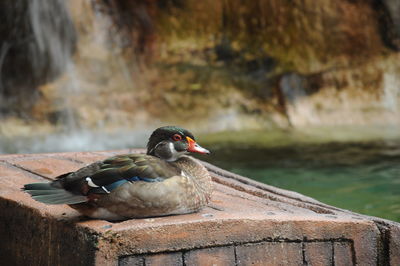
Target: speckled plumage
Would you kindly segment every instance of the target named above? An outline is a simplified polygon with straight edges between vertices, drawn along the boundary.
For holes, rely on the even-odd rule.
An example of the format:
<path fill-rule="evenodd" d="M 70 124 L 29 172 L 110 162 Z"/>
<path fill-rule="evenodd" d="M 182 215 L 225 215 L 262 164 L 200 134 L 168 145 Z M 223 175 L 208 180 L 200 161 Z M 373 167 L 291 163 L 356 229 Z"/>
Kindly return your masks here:
<path fill-rule="evenodd" d="M 59 176 L 57 180 L 50 183 L 35 183 L 25 185 L 25 189 L 36 200 L 50 204 L 69 204 L 73 208 L 90 217 L 111 220 L 121 220 L 126 219 L 189 213 L 197 211 L 209 203 L 212 192 L 212 185 L 211 178 L 207 170 L 196 159 L 183 154 L 190 152 L 208 153 L 208 151 L 196 144 L 193 135 L 186 130 L 175 127 L 164 127 L 156 130 L 149 139 L 148 154 L 131 154 L 114 156 L 103 161 L 93 163 L 74 172 Z"/>
<path fill-rule="evenodd" d="M 183 156 L 172 164 L 181 170 L 184 174 L 178 174 L 168 177 L 162 182 L 128 182 L 119 187 L 109 194 L 104 195 L 96 201 L 92 201 L 91 204 L 80 204 L 72 206 L 88 216 L 96 215 L 95 213 L 98 207 L 102 207 L 115 214 L 121 216 L 121 218 L 128 217 L 146 217 L 188 213 L 197 211 L 209 202 L 211 195 L 212 187 L 211 178 L 206 169 L 198 162 L 194 159 L 188 156 Z"/>

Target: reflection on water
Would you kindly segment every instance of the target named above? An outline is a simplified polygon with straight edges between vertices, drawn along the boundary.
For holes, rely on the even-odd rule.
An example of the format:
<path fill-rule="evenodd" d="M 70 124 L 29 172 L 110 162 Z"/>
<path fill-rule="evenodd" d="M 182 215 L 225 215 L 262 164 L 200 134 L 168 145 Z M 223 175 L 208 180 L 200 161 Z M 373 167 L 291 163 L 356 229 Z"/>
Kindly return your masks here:
<path fill-rule="evenodd" d="M 254 179 L 267 184 L 294 191 L 313 197 L 322 202 L 342 208 L 369 215 L 376 216 L 400 222 L 400 142 L 393 141 L 389 142 L 378 141 L 380 142 L 354 143 L 306 144 L 287 147 L 242 147 L 234 144 L 218 146 L 207 160 L 221 167 L 231 171 Z"/>

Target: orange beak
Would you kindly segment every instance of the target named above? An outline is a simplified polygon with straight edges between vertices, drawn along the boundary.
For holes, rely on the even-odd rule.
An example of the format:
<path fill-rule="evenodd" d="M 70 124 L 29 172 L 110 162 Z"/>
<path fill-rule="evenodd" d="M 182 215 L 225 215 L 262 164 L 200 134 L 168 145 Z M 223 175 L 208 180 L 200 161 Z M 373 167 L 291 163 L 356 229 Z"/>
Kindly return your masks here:
<path fill-rule="evenodd" d="M 192 138 L 188 137 L 186 137 L 188 143 L 188 147 L 187 151 L 195 153 L 205 154 L 209 154 L 210 152 L 206 149 L 197 144 Z"/>

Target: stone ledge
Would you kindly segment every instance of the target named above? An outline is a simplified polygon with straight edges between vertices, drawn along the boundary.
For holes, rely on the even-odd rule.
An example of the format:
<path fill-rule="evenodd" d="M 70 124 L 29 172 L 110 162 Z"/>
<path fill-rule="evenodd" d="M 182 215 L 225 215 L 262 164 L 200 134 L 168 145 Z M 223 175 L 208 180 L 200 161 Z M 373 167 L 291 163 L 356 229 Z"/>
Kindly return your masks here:
<path fill-rule="evenodd" d="M 122 151 L 18 155 L 0 155 L 0 225 L 0 260 L 8 265 L 209 265 L 246 265 L 267 263 L 272 265 L 400 265 L 400 224 L 374 217 L 369 217 L 323 204 L 315 200 L 297 193 L 275 188 L 228 172 L 206 163 L 216 183 L 211 205 L 198 213 L 184 215 L 144 219 L 136 219 L 115 223 L 102 220 L 89 220 L 66 205 L 49 206 L 32 200 L 30 196 L 20 190 L 24 183 L 51 180 L 60 174 L 77 169 L 88 163 L 121 153 L 134 152 L 144 152 L 141 150 L 124 150 Z"/>

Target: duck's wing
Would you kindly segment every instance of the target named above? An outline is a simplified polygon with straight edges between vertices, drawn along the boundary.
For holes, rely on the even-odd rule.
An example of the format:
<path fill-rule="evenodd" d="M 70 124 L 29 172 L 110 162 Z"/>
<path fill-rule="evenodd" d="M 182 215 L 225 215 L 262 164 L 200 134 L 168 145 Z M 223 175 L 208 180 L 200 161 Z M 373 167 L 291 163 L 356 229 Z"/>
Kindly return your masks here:
<path fill-rule="evenodd" d="M 153 156 L 140 154 L 131 154 L 127 155 L 120 155 L 109 158 L 103 161 L 93 163 L 74 172 L 64 174 L 60 176 L 54 181 L 50 183 L 34 183 L 25 185 L 24 190 L 30 194 L 37 200 L 49 204 L 74 204 L 87 201 L 89 200 L 88 196 L 95 194 L 106 194 L 127 182 L 160 182 L 173 176 L 180 175 L 181 172 L 179 168 L 173 164 L 167 162 Z"/>
<path fill-rule="evenodd" d="M 180 170 L 172 164 L 153 156 L 140 154 L 131 154 L 127 155 L 120 155 L 109 158 L 103 161 L 94 163 L 75 172 L 61 176 L 59 180 L 65 190 L 76 191 L 78 190 L 82 193 L 108 193 L 117 187 L 127 182 L 135 182 L 139 181 L 148 182 L 159 182 L 176 175 L 180 175 Z M 80 188 L 76 188 L 77 184 Z"/>

